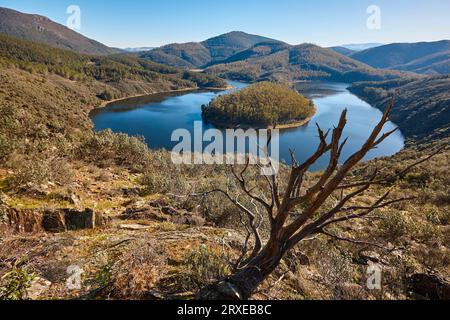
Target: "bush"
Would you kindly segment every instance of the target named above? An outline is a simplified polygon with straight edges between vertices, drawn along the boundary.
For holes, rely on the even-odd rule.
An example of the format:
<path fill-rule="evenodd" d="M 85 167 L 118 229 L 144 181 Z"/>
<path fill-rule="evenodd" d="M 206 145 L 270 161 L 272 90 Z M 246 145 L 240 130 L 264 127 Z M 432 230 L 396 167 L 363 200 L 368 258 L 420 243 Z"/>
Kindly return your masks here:
<path fill-rule="evenodd" d="M 0 300 L 27 300 L 27 289 L 31 286 L 31 282 L 35 279 L 35 275 L 29 272 L 26 267 L 19 267 L 15 266 L 2 277 L 2 285 L 0 289 Z"/>
<path fill-rule="evenodd" d="M 125 255 L 121 257 L 116 269 L 112 271 L 111 280 L 111 289 L 114 296 L 119 298 L 136 299 L 142 299 L 156 284 L 159 279 L 159 267 L 165 263 L 161 251 L 153 241 L 140 241 L 128 250 Z"/>
<path fill-rule="evenodd" d="M 6 161 L 14 149 L 14 145 L 12 141 L 8 139 L 5 135 L 0 134 L 0 163 L 2 163 Z"/>
<path fill-rule="evenodd" d="M 11 181 L 12 188 L 20 188 L 31 185 L 33 186 L 37 186 L 51 182 L 63 185 L 69 184 L 72 180 L 73 176 L 73 172 L 71 167 L 65 159 L 55 158 L 51 158 L 42 153 L 38 155 L 32 155 L 28 158 L 14 161 L 11 166 L 15 170 L 15 174 Z"/>
<path fill-rule="evenodd" d="M 139 137 L 134 137 L 124 134 L 118 134 L 114 133 L 110 130 L 106 130 L 101 132 L 93 134 L 84 141 L 79 148 L 78 152 L 78 156 L 83 160 L 94 163 L 101 166 L 109 166 L 113 164 L 126 167 L 135 171 L 143 171 L 150 163 L 150 151 L 143 138 Z"/>
<path fill-rule="evenodd" d="M 230 274 L 231 270 L 227 258 L 223 252 L 219 249 L 212 248 L 205 245 L 202 245 L 191 251 L 186 257 L 183 264 L 186 271 L 182 275 L 180 284 L 184 290 L 191 291 L 196 291 L 211 283 L 224 278 Z"/>

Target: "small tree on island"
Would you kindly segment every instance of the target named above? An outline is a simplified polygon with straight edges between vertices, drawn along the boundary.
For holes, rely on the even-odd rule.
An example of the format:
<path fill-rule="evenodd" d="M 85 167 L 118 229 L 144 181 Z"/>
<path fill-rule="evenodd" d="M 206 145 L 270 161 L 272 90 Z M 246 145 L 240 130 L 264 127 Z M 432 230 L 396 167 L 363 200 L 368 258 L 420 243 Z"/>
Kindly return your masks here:
<path fill-rule="evenodd" d="M 371 177 L 365 181 L 351 181 L 348 176 L 358 163 L 362 161 L 369 151 L 375 148 L 393 134 L 396 130 L 382 134 L 383 129 L 388 120 L 393 104 L 393 99 L 387 107 L 382 118 L 361 148 L 352 155 L 340 166 L 340 157 L 347 140 L 340 141 L 347 122 L 347 110 L 343 112 L 338 125 L 332 132 L 331 141 L 326 142 L 331 131 L 325 132 L 317 125 L 320 143 L 314 154 L 303 163 L 298 163 L 292 152 L 292 163 L 286 187 L 281 190 L 277 176 L 265 177 L 267 185 L 267 196 L 254 194 L 254 189 L 249 189 L 245 174 L 249 166 L 248 162 L 242 171 L 238 172 L 233 168 L 232 172 L 243 194 L 247 196 L 255 209 L 248 208 L 228 191 L 218 189 L 202 194 L 222 193 L 235 205 L 246 218 L 245 226 L 248 233 L 240 258 L 236 261 L 234 271 L 229 277 L 206 287 L 198 293 L 197 298 L 203 300 L 247 300 L 279 265 L 286 253 L 301 242 L 320 234 L 342 241 L 346 241 L 356 244 L 368 244 L 358 240 L 342 238 L 329 231 L 329 226 L 357 219 L 365 219 L 376 210 L 396 203 L 413 199 L 414 198 L 389 199 L 390 190 L 370 205 L 346 206 L 351 200 L 367 191 L 371 186 L 391 184 L 417 166 L 439 153 L 442 149 L 433 152 L 430 156 L 420 160 L 394 175 L 380 178 L 376 169 Z M 315 162 L 327 153 L 331 153 L 327 167 L 309 188 L 304 187 L 305 175 Z M 262 216 L 257 205 L 264 208 L 266 218 L 270 223 L 270 233 L 268 240 L 264 242 L 260 231 Z M 332 208 L 324 208 L 325 202 L 337 192 L 339 196 Z M 253 246 L 249 249 L 250 238 L 253 238 Z"/>

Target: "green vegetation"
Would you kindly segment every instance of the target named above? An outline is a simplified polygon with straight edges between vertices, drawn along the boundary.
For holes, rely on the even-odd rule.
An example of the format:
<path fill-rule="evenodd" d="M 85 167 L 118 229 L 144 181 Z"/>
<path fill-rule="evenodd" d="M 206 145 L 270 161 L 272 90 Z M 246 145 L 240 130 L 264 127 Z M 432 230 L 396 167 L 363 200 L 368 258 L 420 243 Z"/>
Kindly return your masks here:
<path fill-rule="evenodd" d="M 371 104 L 383 110 L 388 100 L 395 97 L 395 104 L 391 118 L 401 129 L 403 134 L 407 137 L 416 141 L 437 139 L 448 137 L 450 130 L 450 76 L 446 75 L 432 76 L 416 79 L 400 78 L 402 79 L 380 82 L 369 82 L 355 83 L 349 90 L 354 93 Z"/>
<path fill-rule="evenodd" d="M 311 116 L 314 112 L 314 106 L 312 101 L 307 99 L 295 91 L 286 86 L 267 82 L 262 82 L 250 86 L 240 91 L 220 96 L 212 101 L 209 105 L 203 107 L 203 118 L 210 122 L 223 127 L 230 126 L 248 125 L 252 126 L 261 127 L 299 123 Z"/>
<path fill-rule="evenodd" d="M 249 49 L 231 57 L 219 64 L 213 65 L 206 69 L 206 72 L 234 80 L 259 81 L 266 80 L 280 82 L 289 82 L 308 79 L 325 80 L 351 83 L 357 81 L 378 81 L 396 78 L 406 74 L 398 71 L 376 69 L 365 64 L 331 50 L 311 44 L 304 44 L 293 46 L 276 43 L 260 43 Z"/>
<path fill-rule="evenodd" d="M 27 290 L 30 286 L 32 281 L 37 277 L 32 273 L 25 267 L 19 266 L 14 266 L 9 272 L 5 273 L 1 279 L 0 296 L 0 300 L 23 300 L 27 299 Z"/>
<path fill-rule="evenodd" d="M 84 55 L 12 38 L 0 34 L 0 66 L 14 66 L 32 73 L 47 74 L 55 74 L 74 81 L 99 81 L 111 84 L 127 81 L 141 81 L 145 83 L 169 83 L 173 89 L 182 88 L 206 87 L 210 85 L 214 87 L 223 87 L 227 85 L 224 81 L 209 75 L 190 74 L 171 67 L 162 66 L 146 60 L 139 59 L 131 55 L 96 56 Z M 110 97 L 102 92 L 98 95 L 103 98 Z"/>
<path fill-rule="evenodd" d="M 222 61 L 241 51 L 249 48 L 260 42 L 275 41 L 271 39 L 255 35 L 247 34 L 243 32 L 231 32 L 226 34 L 212 38 L 200 43 L 193 42 L 181 44 L 170 44 L 141 54 L 140 57 L 152 60 L 156 62 L 178 67 L 194 69 Z"/>

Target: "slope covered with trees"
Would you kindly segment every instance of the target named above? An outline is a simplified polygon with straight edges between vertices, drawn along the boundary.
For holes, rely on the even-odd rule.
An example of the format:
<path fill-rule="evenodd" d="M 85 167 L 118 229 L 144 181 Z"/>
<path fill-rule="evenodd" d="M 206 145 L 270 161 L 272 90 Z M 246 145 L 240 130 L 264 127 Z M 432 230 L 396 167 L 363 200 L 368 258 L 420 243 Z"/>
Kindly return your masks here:
<path fill-rule="evenodd" d="M 181 44 L 171 44 L 140 54 L 141 58 L 149 59 L 156 62 L 178 67 L 187 68 L 199 68 L 225 60 L 237 53 L 247 49 L 258 43 L 265 42 L 279 42 L 268 38 L 236 31 L 225 34 L 200 42 L 193 42 Z"/>
<path fill-rule="evenodd" d="M 295 91 L 286 86 L 266 82 L 262 82 L 250 86 L 240 91 L 220 96 L 212 101 L 208 106 L 203 106 L 202 113 L 204 119 L 221 127 L 233 127 L 240 126 L 263 127 L 300 123 L 314 114 L 314 106 L 312 101 L 307 99 Z"/>
<path fill-rule="evenodd" d="M 120 52 L 120 50 L 108 47 L 94 40 L 87 38 L 80 34 L 64 26 L 54 22 L 47 18 L 39 15 L 27 14 L 21 13 L 17 11 L 0 7 L 0 33 L 6 34 L 21 39 L 43 44 L 62 49 L 71 50 L 79 53 L 90 54 L 105 55 Z"/>
<path fill-rule="evenodd" d="M 395 97 L 395 104 L 391 115 L 392 121 L 396 123 L 407 137 L 415 140 L 432 139 L 436 139 L 449 136 L 450 130 L 450 75 L 434 76 L 418 79 L 401 79 L 382 82 L 367 82 L 357 83 L 350 87 L 350 91 L 354 93 L 371 104 L 383 110 L 385 105 L 390 98 Z"/>
<path fill-rule="evenodd" d="M 187 72 L 171 67 L 160 65 L 131 56 L 118 55 L 110 56 L 99 56 L 83 55 L 72 52 L 13 38 L 0 34 L 0 103 L 1 115 L 10 115 L 2 119 L 15 126 L 13 130 L 6 124 L 0 128 L 0 157 L 4 158 L 13 153 L 17 146 L 20 152 L 27 153 L 26 149 L 38 141 L 46 141 L 45 144 L 54 144 L 79 138 L 92 127 L 88 114 L 93 108 L 113 99 L 182 89 L 213 88 L 228 86 L 225 81 L 211 75 Z"/>
<path fill-rule="evenodd" d="M 281 82 L 289 82 L 299 80 L 312 79 L 316 79 L 347 82 L 352 82 L 366 80 L 384 80 L 399 77 L 401 73 L 396 71 L 384 70 L 378 70 L 334 51 L 311 44 L 305 44 L 294 46 L 264 43 L 255 46 L 234 56 L 227 59 L 224 63 L 215 65 L 208 68 L 207 72 L 236 80 L 253 81 L 267 80 Z"/>

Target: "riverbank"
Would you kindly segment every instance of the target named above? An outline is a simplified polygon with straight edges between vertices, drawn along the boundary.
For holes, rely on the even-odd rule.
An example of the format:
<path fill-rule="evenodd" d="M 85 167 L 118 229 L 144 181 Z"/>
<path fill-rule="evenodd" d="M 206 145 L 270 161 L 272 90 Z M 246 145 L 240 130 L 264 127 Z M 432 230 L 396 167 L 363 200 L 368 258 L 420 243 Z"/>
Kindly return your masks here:
<path fill-rule="evenodd" d="M 232 129 L 230 128 L 239 129 L 245 129 L 243 130 L 252 129 L 273 129 L 284 130 L 297 128 L 305 126 L 312 120 L 317 113 L 317 107 L 314 105 L 314 109 L 311 115 L 304 119 L 305 120 L 290 123 L 282 124 L 274 126 L 260 126 L 256 124 L 228 124 L 220 123 L 209 120 L 203 120 L 209 123 L 220 129 Z"/>
<path fill-rule="evenodd" d="M 230 90 L 234 89 L 234 86 L 230 85 L 227 86 L 222 88 L 217 87 L 205 88 L 198 87 L 194 88 L 186 88 L 171 90 L 160 91 L 140 94 L 123 97 L 106 101 L 103 102 L 99 105 L 94 107 L 93 110 L 100 109 L 104 108 L 113 103 L 124 101 L 130 99 L 137 98 L 154 95 L 159 94 L 167 94 L 181 92 L 187 92 L 191 91 L 193 92 L 201 90 L 222 91 Z"/>

